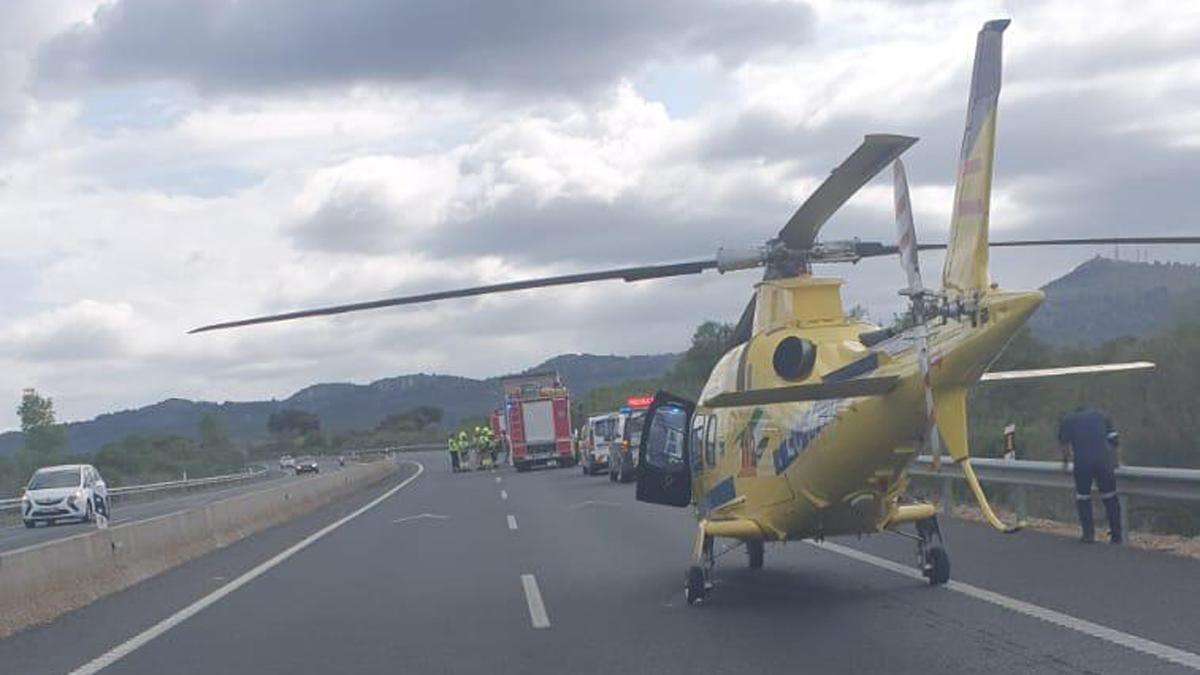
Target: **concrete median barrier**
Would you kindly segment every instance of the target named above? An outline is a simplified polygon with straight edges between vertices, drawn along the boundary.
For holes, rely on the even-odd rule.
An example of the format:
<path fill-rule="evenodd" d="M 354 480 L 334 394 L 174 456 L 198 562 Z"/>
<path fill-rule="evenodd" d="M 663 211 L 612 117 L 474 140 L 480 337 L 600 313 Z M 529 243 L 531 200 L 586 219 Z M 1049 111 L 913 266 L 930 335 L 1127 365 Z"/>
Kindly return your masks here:
<path fill-rule="evenodd" d="M 233 497 L 183 511 L 100 530 L 0 554 L 0 638 L 26 627 L 41 623 L 130 586 L 198 556 L 295 517 L 382 480 L 399 469 L 399 465 L 389 459 L 375 462 L 351 465 L 342 470 Z"/>

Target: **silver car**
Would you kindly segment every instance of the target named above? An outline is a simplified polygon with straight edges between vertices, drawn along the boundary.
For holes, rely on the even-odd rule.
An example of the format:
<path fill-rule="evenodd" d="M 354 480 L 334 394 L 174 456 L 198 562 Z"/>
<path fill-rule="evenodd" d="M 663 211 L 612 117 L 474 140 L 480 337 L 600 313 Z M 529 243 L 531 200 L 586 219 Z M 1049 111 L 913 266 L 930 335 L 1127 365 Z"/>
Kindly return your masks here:
<path fill-rule="evenodd" d="M 21 507 L 22 518 L 26 527 L 33 528 L 39 521 L 53 524 L 61 520 L 74 520 L 80 522 L 91 522 L 98 513 L 110 518 L 110 506 L 106 484 L 96 469 L 90 465 L 75 464 L 45 467 L 36 471 L 31 478 L 22 496 Z"/>

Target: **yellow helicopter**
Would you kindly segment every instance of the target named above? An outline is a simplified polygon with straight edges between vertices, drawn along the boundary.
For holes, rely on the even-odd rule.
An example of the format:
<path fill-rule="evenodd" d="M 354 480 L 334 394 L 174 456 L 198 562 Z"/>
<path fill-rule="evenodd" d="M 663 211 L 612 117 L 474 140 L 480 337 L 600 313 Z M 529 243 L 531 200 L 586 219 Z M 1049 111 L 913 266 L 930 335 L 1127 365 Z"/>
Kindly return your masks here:
<path fill-rule="evenodd" d="M 988 281 L 988 246 L 1200 243 L 1200 237 L 1137 237 L 989 242 L 988 225 L 1003 36 L 1008 20 L 986 22 L 978 36 L 948 243 L 917 245 L 901 154 L 918 139 L 894 135 L 870 135 L 800 207 L 776 237 L 760 247 L 744 251 L 720 250 L 714 259 L 571 274 L 284 313 L 202 326 L 196 332 L 527 289 L 617 279 L 631 282 L 718 270 L 722 273 L 761 267 L 766 271 L 736 327 L 734 343 L 716 365 L 697 403 L 660 391 L 646 414 L 637 473 L 636 498 L 645 502 L 695 509 L 699 523 L 684 592 L 690 604 L 702 602 L 710 591 L 716 537 L 731 538 L 745 545 L 753 569 L 764 565 L 764 542 L 895 531 L 902 525 L 913 523 L 920 567 L 932 585 L 948 581 L 951 562 L 942 544 L 935 505 L 905 498 L 907 470 L 919 452 L 931 452 L 936 466 L 944 450 L 959 464 L 986 519 L 1000 531 L 1016 531 L 996 517 L 970 465 L 965 400 L 968 388 L 979 383 L 1154 367 L 1145 362 L 993 373 L 986 369 L 1042 301 L 1041 291 L 1004 291 Z M 839 279 L 813 277 L 812 264 L 849 262 L 897 253 L 906 276 L 913 325 L 901 331 L 885 330 L 847 315 L 842 306 Z M 854 193 L 889 165 L 893 166 L 897 245 L 858 241 L 817 241 L 818 230 Z M 918 250 L 946 248 L 941 291 L 924 288 L 918 264 Z"/>

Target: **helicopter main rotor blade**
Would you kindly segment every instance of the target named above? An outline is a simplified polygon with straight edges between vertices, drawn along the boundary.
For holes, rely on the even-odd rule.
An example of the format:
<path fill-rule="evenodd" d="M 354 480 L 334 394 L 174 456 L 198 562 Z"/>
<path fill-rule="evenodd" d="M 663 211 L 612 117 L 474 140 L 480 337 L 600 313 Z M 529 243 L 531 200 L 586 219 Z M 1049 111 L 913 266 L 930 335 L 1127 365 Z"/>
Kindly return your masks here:
<path fill-rule="evenodd" d="M 424 303 L 447 299 L 468 297 L 546 287 L 586 283 L 618 279 L 629 282 L 701 273 L 717 267 L 717 260 L 702 260 L 688 262 L 623 268 L 532 279 L 451 290 L 324 307 L 263 316 L 212 324 L 189 330 L 189 334 L 311 317 L 333 315 L 380 308 Z"/>
<path fill-rule="evenodd" d="M 1107 237 L 1040 239 L 1000 241 L 989 241 L 989 247 L 1073 246 L 1084 245 L 1147 245 L 1200 244 L 1200 236 L 1165 236 L 1163 237 Z M 870 245 L 870 248 L 862 247 L 858 252 L 859 257 L 864 258 L 893 255 L 898 252 L 898 247 L 887 245 Z M 918 244 L 918 250 L 944 250 L 948 245 L 944 243 Z"/>
<path fill-rule="evenodd" d="M 917 141 L 915 137 L 885 134 L 867 135 L 860 146 L 840 165 L 833 170 L 830 175 L 798 209 L 779 233 L 778 238 L 789 248 L 796 250 L 807 250 L 814 245 L 820 228 L 849 198 Z"/>
<path fill-rule="evenodd" d="M 1180 236 L 1174 237 L 1168 236 L 1166 237 L 1120 237 L 1098 238 L 1075 238 L 1001 241 L 989 243 L 993 247 L 1011 247 L 1073 245 L 1117 245 L 1130 244 L 1153 245 L 1186 244 L 1200 244 L 1200 236 Z"/>

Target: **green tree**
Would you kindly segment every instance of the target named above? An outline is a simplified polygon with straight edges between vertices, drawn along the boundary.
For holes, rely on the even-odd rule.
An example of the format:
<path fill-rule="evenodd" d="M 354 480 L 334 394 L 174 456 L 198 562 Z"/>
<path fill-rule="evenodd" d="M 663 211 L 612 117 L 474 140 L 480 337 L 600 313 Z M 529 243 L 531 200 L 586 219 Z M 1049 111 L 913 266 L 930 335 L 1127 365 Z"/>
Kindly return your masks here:
<path fill-rule="evenodd" d="M 121 485 L 179 479 L 185 474 L 192 478 L 233 473 L 243 469 L 243 454 L 229 443 L 225 446 L 208 446 L 180 436 L 154 435 L 130 435 L 104 446 L 90 459 L 112 485 Z"/>
<path fill-rule="evenodd" d="M 419 406 L 419 407 L 403 411 L 390 415 L 379 423 L 376 428 L 376 432 L 420 432 L 431 426 L 440 424 L 443 418 L 443 409 L 433 406 Z"/>
<path fill-rule="evenodd" d="M 198 422 L 198 430 L 200 437 L 200 444 L 203 449 L 225 450 L 233 446 L 228 437 L 223 418 L 217 414 L 205 413 Z"/>
<path fill-rule="evenodd" d="M 269 416 L 267 424 L 268 432 L 274 435 L 294 435 L 301 436 L 311 432 L 320 431 L 320 421 L 318 415 L 297 409 L 284 409 Z"/>
<path fill-rule="evenodd" d="M 686 390 L 679 393 L 697 394 L 716 363 L 729 348 L 734 328 L 732 324 L 713 321 L 705 321 L 697 327 L 693 335 L 690 347 L 673 369 L 668 379 L 680 385 Z"/>
<path fill-rule="evenodd" d="M 21 428 L 25 435 L 25 448 L 36 455 L 49 455 L 64 449 L 66 445 L 66 432 L 56 421 L 52 398 L 41 396 L 35 389 L 26 389 L 23 393 L 22 400 L 17 410 L 20 420 Z"/>

